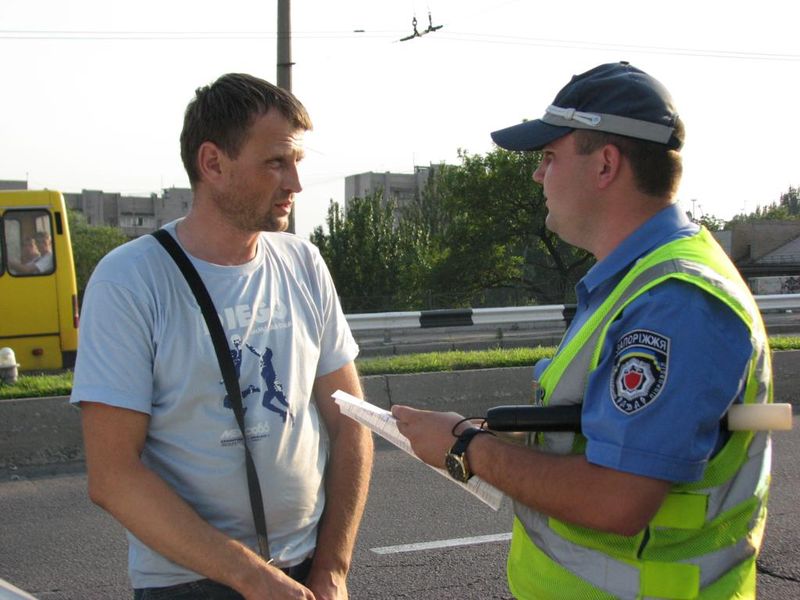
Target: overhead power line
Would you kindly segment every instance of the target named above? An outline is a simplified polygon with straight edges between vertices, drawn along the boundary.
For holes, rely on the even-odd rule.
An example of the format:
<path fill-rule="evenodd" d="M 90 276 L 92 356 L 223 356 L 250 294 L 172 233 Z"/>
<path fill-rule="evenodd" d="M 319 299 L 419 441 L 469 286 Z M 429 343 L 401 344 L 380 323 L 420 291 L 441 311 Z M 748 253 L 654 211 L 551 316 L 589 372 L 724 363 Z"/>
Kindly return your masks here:
<path fill-rule="evenodd" d="M 0 30 L 0 39 L 56 40 L 160 40 L 229 39 L 276 39 L 278 35 L 276 31 L 89 31 L 67 30 Z M 398 31 L 374 31 L 356 30 L 348 32 L 338 31 L 293 32 L 292 36 L 310 39 L 347 38 L 380 37 L 390 38 L 398 34 Z"/>
<path fill-rule="evenodd" d="M 492 35 L 444 30 L 434 37 L 441 42 L 474 43 L 515 46 L 528 46 L 585 50 L 605 50 L 621 52 L 634 52 L 665 55 L 772 61 L 800 61 L 800 53 L 788 53 L 764 51 L 751 51 L 625 44 L 501 35 Z M 66 40 L 89 40 L 147 41 L 154 40 L 177 41 L 208 40 L 275 40 L 278 32 L 272 31 L 110 31 L 88 30 L 84 31 L 58 30 L 0 30 L 0 40 Z M 296 31 L 292 34 L 295 39 L 383 39 L 394 42 L 403 31 L 374 31 L 359 29 L 347 31 Z"/>
<path fill-rule="evenodd" d="M 530 46 L 585 50 L 608 50 L 626 52 L 637 52 L 655 54 L 745 59 L 785 61 L 800 61 L 800 54 L 790 53 L 706 49 L 700 48 L 668 47 L 583 41 L 496 35 L 450 32 L 436 38 L 445 41 L 494 44 L 520 46 Z"/>

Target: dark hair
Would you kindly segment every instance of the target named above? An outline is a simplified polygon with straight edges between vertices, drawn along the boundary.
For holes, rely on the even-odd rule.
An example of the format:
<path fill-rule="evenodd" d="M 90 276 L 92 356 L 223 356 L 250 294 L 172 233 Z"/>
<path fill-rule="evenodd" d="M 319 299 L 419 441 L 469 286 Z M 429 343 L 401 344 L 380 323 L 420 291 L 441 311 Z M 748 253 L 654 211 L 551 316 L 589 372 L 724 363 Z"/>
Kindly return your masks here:
<path fill-rule="evenodd" d="M 200 180 L 197 164 L 197 153 L 200 146 L 207 141 L 213 142 L 231 158 L 236 158 L 245 140 L 249 128 L 256 118 L 262 116 L 272 109 L 277 110 L 297 129 L 312 130 L 312 123 L 306 109 L 292 94 L 262 79 L 247 74 L 231 73 L 222 76 L 211 84 L 197 89 L 194 98 L 186 108 L 183 127 L 180 138 L 181 156 L 192 187 Z"/>
<path fill-rule="evenodd" d="M 672 197 L 676 193 L 682 174 L 682 158 L 679 151 L 670 149 L 664 144 L 614 134 L 582 129 L 575 129 L 575 145 L 577 153 L 583 155 L 589 154 L 607 144 L 615 145 L 631 165 L 637 189 L 642 193 L 657 197 Z M 684 139 L 684 126 L 679 117 L 676 121 L 674 135 L 680 139 Z"/>

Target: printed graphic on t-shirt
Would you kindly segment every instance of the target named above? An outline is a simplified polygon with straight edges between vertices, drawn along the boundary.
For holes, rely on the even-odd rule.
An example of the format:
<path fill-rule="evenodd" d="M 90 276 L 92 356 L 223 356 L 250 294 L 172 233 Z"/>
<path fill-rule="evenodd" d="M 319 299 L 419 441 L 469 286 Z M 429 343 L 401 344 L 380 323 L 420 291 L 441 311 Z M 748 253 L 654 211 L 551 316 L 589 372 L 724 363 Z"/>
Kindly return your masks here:
<path fill-rule="evenodd" d="M 248 443 L 252 443 L 269 436 L 270 430 L 270 425 L 267 421 L 264 421 L 245 428 L 245 432 L 247 437 Z M 235 446 L 242 444 L 242 437 L 241 432 L 237 426 L 224 431 L 220 437 L 220 446 Z"/>
<path fill-rule="evenodd" d="M 232 336 L 233 347 L 230 351 L 234 364 L 237 378 L 239 378 L 242 364 L 245 359 L 256 360 L 249 355 L 257 356 L 259 363 L 259 372 L 262 383 L 261 387 L 251 384 L 241 390 L 243 412 L 247 412 L 246 398 L 252 394 L 263 391 L 261 402 L 263 406 L 280 417 L 282 425 L 286 426 L 287 422 L 293 427 L 295 416 L 291 411 L 288 400 L 272 363 L 273 351 L 268 346 L 261 352 L 237 336 Z M 270 420 L 265 420 L 246 427 L 245 432 L 248 442 L 254 442 L 269 436 L 271 428 Z M 224 431 L 220 438 L 220 444 L 224 446 L 237 445 L 243 442 L 241 432 L 237 427 Z M 233 410 L 233 406 L 227 393 L 223 401 L 223 407 Z M 248 350 L 250 354 L 242 352 L 242 344 Z M 224 380 L 219 381 L 224 386 Z"/>
<path fill-rule="evenodd" d="M 242 360 L 242 341 L 240 336 L 233 336 L 232 341 L 235 348 L 230 350 L 230 354 L 234 364 L 237 380 L 239 379 L 240 375 Z M 243 412 L 246 413 L 247 409 L 247 405 L 243 400 L 252 393 L 260 391 L 260 389 L 251 384 L 245 389 L 241 391 L 242 404 Z M 233 409 L 229 395 L 227 393 L 223 401 L 223 406 L 226 408 Z M 224 385 L 224 380 L 220 380 L 220 384 Z"/>
<path fill-rule="evenodd" d="M 277 379 L 277 374 L 272 363 L 273 352 L 269 347 L 265 347 L 263 353 L 259 353 L 256 349 L 248 344 L 245 344 L 248 350 L 259 357 L 260 374 L 266 388 L 263 393 L 262 400 L 262 405 L 269 410 L 278 414 L 285 425 L 288 416 L 294 424 L 294 416 L 289 410 L 289 403 L 283 391 L 283 387 Z"/>
<path fill-rule="evenodd" d="M 669 338 L 654 332 L 642 329 L 636 329 L 621 336 L 615 346 L 614 365 L 610 384 L 612 400 L 617 408 L 627 414 L 632 414 L 642 409 L 655 400 L 663 389 L 667 377 L 670 348 Z"/>
<path fill-rule="evenodd" d="M 263 333 L 269 330 L 274 331 L 292 327 L 291 312 L 284 306 L 280 305 L 270 306 L 264 301 L 256 305 L 239 304 L 222 309 L 218 314 L 223 327 L 229 331 L 235 330 L 248 329 L 250 335 Z M 208 334 L 207 325 L 203 322 L 204 332 Z"/>

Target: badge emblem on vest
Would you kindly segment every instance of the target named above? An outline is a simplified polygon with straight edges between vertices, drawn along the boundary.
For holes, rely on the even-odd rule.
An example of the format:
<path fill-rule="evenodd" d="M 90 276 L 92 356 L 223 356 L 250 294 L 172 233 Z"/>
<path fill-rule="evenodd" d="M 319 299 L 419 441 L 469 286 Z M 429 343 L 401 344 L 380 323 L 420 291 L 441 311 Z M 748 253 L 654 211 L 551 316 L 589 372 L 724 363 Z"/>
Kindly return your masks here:
<path fill-rule="evenodd" d="M 648 330 L 638 329 L 629 332 L 619 338 L 615 346 L 614 366 L 611 381 L 611 398 L 618 409 L 627 414 L 632 414 L 642 409 L 656 399 L 663 388 L 667 377 L 670 342 L 669 338 Z"/>

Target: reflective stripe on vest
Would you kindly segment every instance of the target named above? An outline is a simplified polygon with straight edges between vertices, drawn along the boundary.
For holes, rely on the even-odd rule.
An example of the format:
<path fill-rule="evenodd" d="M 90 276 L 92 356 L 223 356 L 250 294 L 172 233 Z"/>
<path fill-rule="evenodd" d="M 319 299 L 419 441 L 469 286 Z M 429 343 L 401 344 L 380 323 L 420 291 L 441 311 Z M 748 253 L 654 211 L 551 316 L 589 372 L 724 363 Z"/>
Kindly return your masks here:
<path fill-rule="evenodd" d="M 747 519 L 746 528 L 736 539 L 713 543 L 711 551 L 669 562 L 632 559 L 628 556 L 616 558 L 612 550 L 586 546 L 568 539 L 572 526 L 550 518 L 516 502 L 514 506 L 517 517 L 531 541 L 551 560 L 602 591 L 620 598 L 640 598 L 651 595 L 664 598 L 694 598 L 698 592 L 753 556 L 760 544 L 760 536 L 753 533 L 763 530 L 765 513 L 764 500 L 768 488 L 771 451 L 768 433 L 736 432 L 708 465 L 701 481 L 693 484 L 675 485 L 649 526 L 654 532 L 674 530 L 702 530 L 716 519 Z M 676 278 L 697 285 L 729 306 L 750 329 L 754 351 L 751 357 L 743 402 L 771 402 L 771 366 L 765 331 L 757 305 L 732 265 L 706 231 L 699 234 L 672 242 L 640 260 L 568 343 L 563 347 L 542 375 L 541 381 L 547 405 L 582 403 L 589 373 L 596 367 L 608 328 L 622 310 L 639 295 L 669 278 Z M 576 434 L 560 432 L 536 435 L 536 440 L 543 451 L 562 454 L 576 452 Z M 525 573 L 511 571 L 508 578 L 525 577 Z M 683 579 L 681 585 L 670 581 L 677 575 Z"/>
<path fill-rule="evenodd" d="M 730 570 L 732 566 L 737 565 L 752 557 L 754 552 L 751 542 L 747 538 L 739 540 L 736 544 L 685 562 L 638 561 L 635 565 L 614 558 L 597 550 L 573 544 L 568 549 L 563 547 L 565 541 L 548 526 L 547 517 L 537 513 L 532 518 L 542 520 L 531 527 L 525 522 L 524 530 L 539 549 L 552 560 L 601 590 L 623 600 L 648 597 L 648 593 L 656 598 L 690 599 L 696 597 L 700 589 L 714 582 Z M 659 580 L 661 576 L 677 578 L 678 582 L 669 582 L 674 591 L 669 595 L 659 593 Z M 562 598 L 570 597 L 568 590 L 564 590 Z M 523 519 L 517 514 L 520 524 Z"/>

